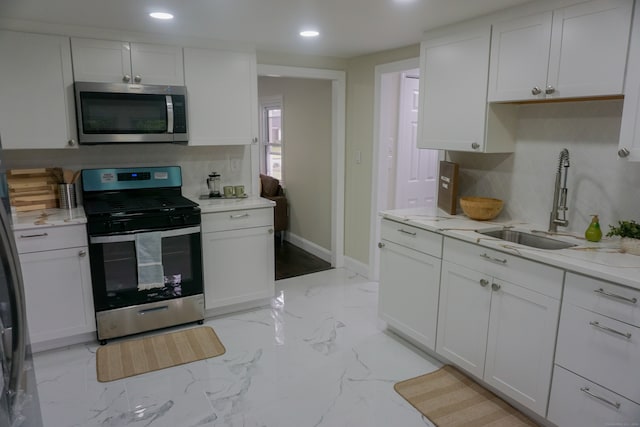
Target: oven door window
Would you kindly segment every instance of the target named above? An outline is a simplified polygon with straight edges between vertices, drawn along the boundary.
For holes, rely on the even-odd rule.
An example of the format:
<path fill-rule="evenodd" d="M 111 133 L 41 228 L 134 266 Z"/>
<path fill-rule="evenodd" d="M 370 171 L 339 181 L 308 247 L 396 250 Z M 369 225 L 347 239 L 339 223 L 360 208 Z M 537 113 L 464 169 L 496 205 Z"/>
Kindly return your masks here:
<path fill-rule="evenodd" d="M 200 244 L 200 232 L 166 237 L 162 237 L 162 261 L 164 280 L 164 287 L 159 287 L 143 290 L 138 290 L 138 274 L 135 241 L 130 239 L 123 241 L 108 241 L 92 242 L 90 248 L 92 275 L 92 280 L 94 291 L 94 303 L 97 311 L 181 297 L 202 293 L 203 288 Z"/>

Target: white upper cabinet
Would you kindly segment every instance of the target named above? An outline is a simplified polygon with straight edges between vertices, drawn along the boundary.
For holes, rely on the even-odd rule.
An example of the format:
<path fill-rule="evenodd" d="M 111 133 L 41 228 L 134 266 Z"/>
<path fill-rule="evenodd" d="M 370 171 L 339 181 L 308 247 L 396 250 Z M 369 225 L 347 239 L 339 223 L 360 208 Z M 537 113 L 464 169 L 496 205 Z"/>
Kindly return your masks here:
<path fill-rule="evenodd" d="M 418 148 L 443 149 L 458 151 L 491 152 L 513 152 L 516 117 L 512 106 L 487 106 L 487 89 L 491 30 L 489 26 L 483 27 L 454 32 L 446 36 L 422 41 L 421 48 L 420 111 L 420 118 L 418 126 Z"/>
<path fill-rule="evenodd" d="M 163 85 L 184 85 L 184 78 L 182 48 L 172 46 L 104 40 L 72 38 L 73 64 L 74 77 L 75 81 L 154 84 Z"/>
<path fill-rule="evenodd" d="M 562 98 L 594 97 L 623 94 L 623 88 L 633 0 L 596 0 L 548 12 L 494 24 L 493 29 L 488 101 L 519 101 Z"/>
<path fill-rule="evenodd" d="M 625 158 L 629 161 L 640 161 L 640 7 L 636 6 L 634 14 L 634 25 L 630 43 L 629 56 L 624 93 L 625 94 L 620 133 L 618 156 Z"/>
<path fill-rule="evenodd" d="M 257 135 L 257 73 L 255 53 L 193 48 L 184 48 L 185 83 L 188 91 L 189 114 L 189 145 L 234 145 L 251 144 Z"/>
<path fill-rule="evenodd" d="M 67 37 L 54 36 L 5 31 L 0 31 L 0 77 L 0 124 L 0 138 L 4 149 L 41 149 L 75 147 L 76 130 L 73 91 L 73 79 L 69 41 Z"/>

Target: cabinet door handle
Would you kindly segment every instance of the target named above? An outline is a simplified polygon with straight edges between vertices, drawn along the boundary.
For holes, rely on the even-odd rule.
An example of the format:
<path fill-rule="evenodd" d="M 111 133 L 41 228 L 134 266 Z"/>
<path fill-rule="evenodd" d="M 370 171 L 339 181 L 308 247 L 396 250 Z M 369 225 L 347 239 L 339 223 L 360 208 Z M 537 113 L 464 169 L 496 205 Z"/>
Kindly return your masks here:
<path fill-rule="evenodd" d="M 381 242 L 379 242 L 377 246 L 381 249 L 385 247 L 385 244 Z"/>
<path fill-rule="evenodd" d="M 80 250 L 78 253 L 79 256 L 82 257 L 86 256 L 87 252 L 86 250 Z"/>
<path fill-rule="evenodd" d="M 505 264 L 507 263 L 507 259 L 503 259 L 495 258 L 490 256 L 486 253 L 484 253 L 479 256 L 490 261 L 498 263 Z"/>
<path fill-rule="evenodd" d="M 637 304 L 637 298 L 633 297 L 634 298 L 630 298 L 615 294 L 607 292 L 603 288 L 599 288 L 599 289 L 594 290 L 594 292 L 610 298 L 615 299 L 633 304 Z"/>
<path fill-rule="evenodd" d="M 74 139 L 70 139 L 67 141 L 67 145 L 70 146 L 75 146 L 76 142 Z"/>
<path fill-rule="evenodd" d="M 418 234 L 415 232 L 407 231 L 403 229 L 399 229 L 396 231 L 406 234 L 413 236 L 415 236 Z"/>
<path fill-rule="evenodd" d="M 269 234 L 273 234 L 274 233 L 274 229 L 270 228 L 268 231 Z"/>
<path fill-rule="evenodd" d="M 491 286 L 493 291 L 497 291 L 501 289 L 501 285 L 494 283 L 493 282 Z"/>
<path fill-rule="evenodd" d="M 131 78 L 132 77 L 128 74 L 125 74 L 122 79 L 123 81 L 123 82 L 127 83 L 130 82 Z"/>
<path fill-rule="evenodd" d="M 537 86 L 536 86 L 532 88 L 531 93 L 533 95 L 538 95 L 542 92 L 540 88 Z"/>
<path fill-rule="evenodd" d="M 489 281 L 485 279 L 480 279 L 480 281 L 479 282 L 482 287 L 486 287 L 489 283 Z"/>
<path fill-rule="evenodd" d="M 480 147 L 480 146 L 481 145 L 476 142 L 475 142 L 471 144 L 472 149 L 476 150 L 477 149 Z"/>
<path fill-rule="evenodd" d="M 244 214 L 230 215 L 230 219 L 238 219 L 242 218 L 249 217 L 249 213 L 242 213 Z"/>
<path fill-rule="evenodd" d="M 624 333 L 608 327 L 600 325 L 598 321 L 590 321 L 589 324 L 601 330 L 615 334 L 621 336 L 626 339 L 631 339 L 632 335 L 630 332 Z"/>
<path fill-rule="evenodd" d="M 143 78 L 139 75 L 136 75 L 134 78 L 135 83 L 140 83 L 142 79 Z"/>
<path fill-rule="evenodd" d="M 589 387 L 583 387 L 579 389 L 586 394 L 590 396 L 603 402 L 604 403 L 609 405 L 617 409 L 619 409 L 621 405 L 619 402 L 612 402 L 602 397 L 597 395 L 590 391 Z"/>
<path fill-rule="evenodd" d="M 624 148 L 619 149 L 617 153 L 619 157 L 624 158 L 628 157 L 630 153 L 629 149 L 622 147 Z"/>
<path fill-rule="evenodd" d="M 48 235 L 49 234 L 45 232 L 45 233 L 34 234 L 28 235 L 20 235 L 20 238 L 30 238 L 43 237 L 47 237 Z"/>
<path fill-rule="evenodd" d="M 545 94 L 551 94 L 555 93 L 556 89 L 553 86 L 549 85 L 548 85 L 545 90 Z"/>

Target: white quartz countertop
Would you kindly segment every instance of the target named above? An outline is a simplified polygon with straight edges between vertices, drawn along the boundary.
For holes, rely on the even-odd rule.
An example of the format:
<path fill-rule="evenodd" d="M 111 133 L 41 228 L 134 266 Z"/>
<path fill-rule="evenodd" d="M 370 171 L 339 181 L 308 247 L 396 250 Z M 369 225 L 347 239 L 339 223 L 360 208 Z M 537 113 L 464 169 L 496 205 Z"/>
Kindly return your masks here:
<path fill-rule="evenodd" d="M 84 210 L 81 206 L 73 209 L 50 209 L 27 212 L 19 212 L 21 213 L 12 212 L 12 226 L 14 230 L 22 230 L 42 227 L 63 226 L 85 224 L 87 221 Z"/>
<path fill-rule="evenodd" d="M 251 196 L 246 198 L 235 198 L 231 199 L 215 198 L 201 200 L 198 196 L 191 196 L 187 195 L 186 197 L 199 204 L 202 214 L 209 213 L 230 211 L 237 210 L 255 209 L 264 208 L 275 206 L 275 202 L 264 198 Z"/>
<path fill-rule="evenodd" d="M 640 256 L 621 253 L 619 239 L 613 238 L 604 238 L 598 243 L 588 242 L 581 236 L 561 232 L 553 235 L 547 234 L 545 226 L 515 221 L 474 221 L 463 215 L 449 215 L 438 209 L 417 208 L 409 209 L 384 211 L 379 214 L 383 217 L 447 236 L 481 245 L 490 248 L 578 273 L 640 289 Z M 513 229 L 569 242 L 578 245 L 567 249 L 553 250 L 538 249 L 479 234 L 475 231 L 486 231 L 508 227 Z"/>

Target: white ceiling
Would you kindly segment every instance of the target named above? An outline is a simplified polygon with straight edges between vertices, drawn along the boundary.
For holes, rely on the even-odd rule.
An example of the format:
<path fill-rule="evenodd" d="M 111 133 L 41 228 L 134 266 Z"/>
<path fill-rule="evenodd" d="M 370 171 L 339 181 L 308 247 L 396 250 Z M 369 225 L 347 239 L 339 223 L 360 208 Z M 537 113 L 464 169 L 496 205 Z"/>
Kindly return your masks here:
<path fill-rule="evenodd" d="M 0 17 L 4 18 L 70 25 L 77 25 L 131 32 L 158 33 L 175 36 L 202 37 L 229 41 L 254 43 L 259 51 L 333 56 L 346 58 L 392 48 L 405 46 L 419 42 L 423 31 L 530 1 L 526 0 L 0 0 Z M 175 15 L 174 21 L 156 21 L 148 17 L 148 13 L 155 10 L 169 11 Z M 297 35 L 301 29 L 314 27 L 322 34 L 317 39 L 303 39 Z"/>

